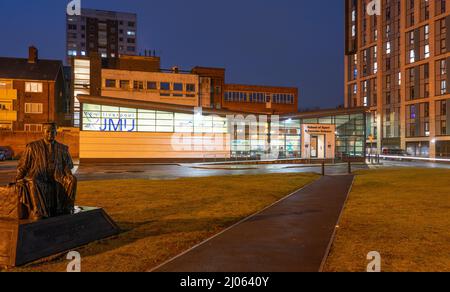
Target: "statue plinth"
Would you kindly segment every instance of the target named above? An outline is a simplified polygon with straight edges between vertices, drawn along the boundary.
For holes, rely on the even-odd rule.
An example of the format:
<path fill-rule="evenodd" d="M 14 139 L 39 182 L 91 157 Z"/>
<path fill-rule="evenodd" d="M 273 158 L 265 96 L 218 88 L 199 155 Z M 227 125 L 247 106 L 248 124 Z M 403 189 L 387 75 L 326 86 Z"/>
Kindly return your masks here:
<path fill-rule="evenodd" d="M 71 215 L 60 216 L 34 222 L 28 220 L 0 219 L 0 266 L 6 266 L 13 267 L 20 266 L 51 256 L 70 251 L 77 248 L 95 241 L 107 238 L 119 234 L 119 228 L 107 214 L 103 209 L 83 207 L 81 212 Z"/>

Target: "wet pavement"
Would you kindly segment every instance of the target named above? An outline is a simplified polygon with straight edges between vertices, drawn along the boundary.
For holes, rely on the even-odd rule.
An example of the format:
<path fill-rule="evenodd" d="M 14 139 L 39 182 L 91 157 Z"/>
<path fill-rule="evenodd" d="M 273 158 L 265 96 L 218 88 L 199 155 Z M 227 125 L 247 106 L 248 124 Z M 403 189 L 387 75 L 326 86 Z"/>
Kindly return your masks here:
<path fill-rule="evenodd" d="M 87 164 L 83 164 L 76 167 L 76 176 L 81 181 L 133 179 L 167 180 L 188 177 L 204 177 L 234 175 L 250 175 L 280 173 L 308 173 L 312 172 L 321 173 L 321 166 L 299 165 L 271 165 L 239 166 L 218 166 L 195 164 Z M 17 163 L 10 162 L 0 164 L 0 185 L 4 185 L 13 180 Z M 339 165 L 337 166 L 329 166 L 326 170 L 328 174 L 343 174 L 347 173 L 347 165 Z M 366 169 L 368 166 L 360 165 L 354 165 L 353 170 Z"/>
<path fill-rule="evenodd" d="M 310 172 L 321 173 L 321 165 L 222 165 L 200 164 L 82 164 L 76 166 L 76 175 L 80 181 L 110 180 L 123 179 L 148 179 L 152 180 L 165 179 L 173 179 L 187 177 L 202 177 L 232 175 L 250 175 L 280 173 L 303 173 Z M 409 167 L 432 168 L 445 168 L 450 169 L 450 164 L 426 162 L 382 161 L 383 165 L 379 167 Z M 0 162 L 0 185 L 5 185 L 13 180 L 16 172 L 17 162 L 13 161 L 8 161 L 4 162 Z M 347 164 L 339 164 L 341 165 L 326 166 L 326 173 L 331 175 L 338 174 L 347 174 Z M 359 164 L 352 167 L 353 170 L 369 169 L 369 166 Z"/>
<path fill-rule="evenodd" d="M 298 191 L 256 215 L 250 217 L 179 256 L 155 269 L 156 272 L 317 272 L 321 270 L 326 256 L 339 218 L 353 181 L 353 176 L 348 175 L 344 176 L 326 176 Z"/>

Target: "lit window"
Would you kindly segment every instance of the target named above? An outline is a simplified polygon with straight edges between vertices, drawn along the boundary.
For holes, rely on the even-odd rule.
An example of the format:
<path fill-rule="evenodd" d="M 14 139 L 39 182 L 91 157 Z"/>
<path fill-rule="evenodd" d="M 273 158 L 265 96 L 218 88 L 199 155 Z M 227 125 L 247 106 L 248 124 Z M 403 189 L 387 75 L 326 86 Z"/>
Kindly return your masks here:
<path fill-rule="evenodd" d="M 430 47 L 427 43 L 427 45 L 425 45 L 425 58 L 429 58 L 430 56 Z"/>
<path fill-rule="evenodd" d="M 415 61 L 415 54 L 414 50 L 410 50 L 410 63 L 414 63 Z"/>
<path fill-rule="evenodd" d="M 43 112 L 43 104 L 41 103 L 25 103 L 25 113 L 28 114 L 42 114 Z"/>
<path fill-rule="evenodd" d="M 27 132 L 42 132 L 42 125 L 40 124 L 25 124 L 24 126 L 24 130 Z"/>
<path fill-rule="evenodd" d="M 25 90 L 26 92 L 37 93 L 42 93 L 43 91 L 43 87 L 42 83 L 32 82 L 26 82 L 25 85 Z"/>

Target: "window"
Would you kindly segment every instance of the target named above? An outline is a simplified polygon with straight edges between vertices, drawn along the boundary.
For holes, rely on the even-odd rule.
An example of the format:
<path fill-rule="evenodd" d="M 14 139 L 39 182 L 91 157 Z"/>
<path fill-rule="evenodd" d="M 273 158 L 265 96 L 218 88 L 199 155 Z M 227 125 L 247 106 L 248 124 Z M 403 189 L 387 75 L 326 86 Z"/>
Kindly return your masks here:
<path fill-rule="evenodd" d="M 147 81 L 147 89 L 150 90 L 157 90 L 157 84 L 158 83 L 154 82 L 149 81 L 148 83 Z"/>
<path fill-rule="evenodd" d="M 446 94 L 447 91 L 447 87 L 446 80 L 441 80 L 440 94 L 442 95 Z"/>
<path fill-rule="evenodd" d="M 43 91 L 43 85 L 42 83 L 32 82 L 26 82 L 25 85 L 25 90 L 26 92 L 37 93 L 42 93 Z"/>
<path fill-rule="evenodd" d="M 196 88 L 195 84 L 186 84 L 186 91 L 189 92 L 195 92 Z"/>
<path fill-rule="evenodd" d="M 25 124 L 24 127 L 24 131 L 29 132 L 42 132 L 42 125 L 40 124 Z"/>
<path fill-rule="evenodd" d="M 136 34 L 136 32 L 134 31 L 127 31 L 127 35 L 130 36 L 135 36 Z"/>
<path fill-rule="evenodd" d="M 174 83 L 174 89 L 172 90 L 177 91 L 183 91 L 183 84 L 181 83 Z"/>
<path fill-rule="evenodd" d="M 161 90 L 164 90 L 169 91 L 170 89 L 170 83 L 166 82 L 162 82 L 160 86 Z"/>
<path fill-rule="evenodd" d="M 130 88 L 130 81 L 128 80 L 121 80 L 120 83 L 120 88 L 124 90 L 129 90 Z"/>
<path fill-rule="evenodd" d="M 139 91 L 143 91 L 144 88 L 143 81 L 135 81 L 134 80 L 133 85 L 134 90 Z"/>
<path fill-rule="evenodd" d="M 42 114 L 43 112 L 43 104 L 41 103 L 25 103 L 25 113 L 28 114 Z"/>
<path fill-rule="evenodd" d="M 447 63 L 446 58 L 442 60 L 436 61 L 435 73 L 436 81 L 436 95 L 443 95 L 447 94 Z"/>
<path fill-rule="evenodd" d="M 422 103 L 416 104 L 406 106 L 406 137 L 426 137 L 430 135 L 429 104 L 427 103 Z"/>
<path fill-rule="evenodd" d="M 75 50 L 68 50 L 67 54 L 69 55 L 67 56 L 77 56 L 77 51 Z"/>
<path fill-rule="evenodd" d="M 450 127 L 447 126 L 450 125 L 450 100 L 448 99 L 446 100 L 437 101 L 436 104 L 435 118 L 436 122 L 436 135 L 441 136 L 449 136 L 450 134 Z"/>
<path fill-rule="evenodd" d="M 105 81 L 105 87 L 108 88 L 116 88 L 116 81 L 117 80 L 107 79 Z"/>
<path fill-rule="evenodd" d="M 446 0 L 437 0 L 435 1 L 435 5 L 436 13 L 437 15 L 442 14 L 446 12 Z"/>

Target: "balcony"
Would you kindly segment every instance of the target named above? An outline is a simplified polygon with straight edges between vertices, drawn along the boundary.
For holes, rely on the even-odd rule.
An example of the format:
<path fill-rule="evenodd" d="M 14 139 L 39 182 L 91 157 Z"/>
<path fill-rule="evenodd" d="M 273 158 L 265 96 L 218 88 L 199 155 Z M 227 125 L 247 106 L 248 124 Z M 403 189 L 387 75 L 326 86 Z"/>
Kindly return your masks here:
<path fill-rule="evenodd" d="M 5 110 L 0 110 L 0 121 L 4 122 L 8 122 L 17 121 L 17 111 Z"/>
<path fill-rule="evenodd" d="M 17 100 L 17 90 L 13 89 L 0 89 L 0 101 L 8 101 Z"/>

